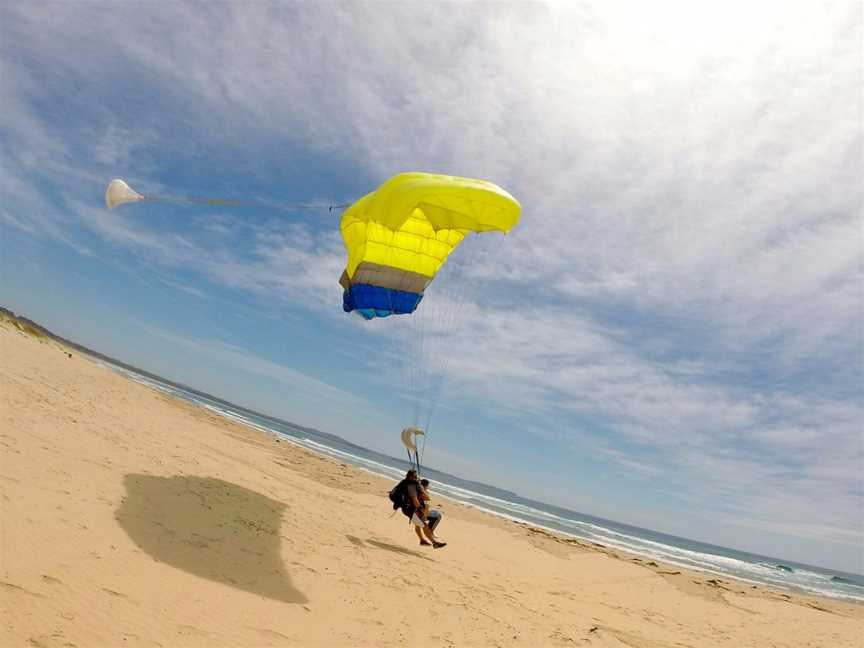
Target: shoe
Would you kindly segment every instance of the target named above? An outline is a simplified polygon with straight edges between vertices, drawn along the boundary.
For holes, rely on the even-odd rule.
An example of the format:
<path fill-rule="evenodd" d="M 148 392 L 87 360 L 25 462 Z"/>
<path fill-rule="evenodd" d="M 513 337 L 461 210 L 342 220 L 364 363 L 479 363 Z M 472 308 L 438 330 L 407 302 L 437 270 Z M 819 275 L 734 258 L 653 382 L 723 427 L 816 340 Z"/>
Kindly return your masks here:
<path fill-rule="evenodd" d="M 432 547 L 436 549 L 445 547 L 447 543 L 445 542 L 434 542 Z"/>
<path fill-rule="evenodd" d="M 430 544 L 429 542 L 424 540 L 420 540 L 420 545 L 423 546 L 429 546 Z"/>

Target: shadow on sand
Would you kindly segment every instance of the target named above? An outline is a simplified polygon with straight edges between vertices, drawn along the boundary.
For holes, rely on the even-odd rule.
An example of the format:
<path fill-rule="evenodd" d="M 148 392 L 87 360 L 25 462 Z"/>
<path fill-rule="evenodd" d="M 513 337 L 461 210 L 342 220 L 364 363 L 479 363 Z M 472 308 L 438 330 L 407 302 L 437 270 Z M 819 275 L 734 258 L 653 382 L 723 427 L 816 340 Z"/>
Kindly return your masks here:
<path fill-rule="evenodd" d="M 269 598 L 290 603 L 305 603 L 308 599 L 292 585 L 280 555 L 280 537 L 281 517 L 286 505 L 250 490 L 215 478 L 186 476 L 162 477 L 139 474 L 129 474 L 124 477 L 126 496 L 115 514 L 118 523 L 139 547 L 157 560 L 198 576 Z"/>
<path fill-rule="evenodd" d="M 346 535 L 347 539 L 356 546 L 363 547 L 370 545 L 376 548 L 385 550 L 407 556 L 419 558 L 426 560 L 433 560 L 428 556 L 423 554 L 400 546 L 387 543 L 372 539 L 367 539 L 365 542 L 361 539 L 351 535 Z"/>

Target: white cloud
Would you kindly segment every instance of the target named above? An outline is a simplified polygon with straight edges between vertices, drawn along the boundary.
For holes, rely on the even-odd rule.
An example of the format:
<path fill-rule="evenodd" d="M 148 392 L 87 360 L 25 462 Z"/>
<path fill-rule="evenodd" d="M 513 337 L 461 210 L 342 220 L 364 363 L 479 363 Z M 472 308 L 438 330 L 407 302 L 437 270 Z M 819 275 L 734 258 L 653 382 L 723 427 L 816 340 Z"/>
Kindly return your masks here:
<path fill-rule="evenodd" d="M 264 377 L 277 381 L 293 389 L 302 391 L 306 398 L 331 406 L 335 403 L 342 403 L 346 408 L 369 405 L 364 399 L 286 366 L 274 362 L 268 359 L 259 357 L 253 352 L 235 345 L 212 339 L 192 339 L 183 337 L 146 325 L 141 326 L 149 334 L 201 357 L 205 357 L 233 370 Z"/>

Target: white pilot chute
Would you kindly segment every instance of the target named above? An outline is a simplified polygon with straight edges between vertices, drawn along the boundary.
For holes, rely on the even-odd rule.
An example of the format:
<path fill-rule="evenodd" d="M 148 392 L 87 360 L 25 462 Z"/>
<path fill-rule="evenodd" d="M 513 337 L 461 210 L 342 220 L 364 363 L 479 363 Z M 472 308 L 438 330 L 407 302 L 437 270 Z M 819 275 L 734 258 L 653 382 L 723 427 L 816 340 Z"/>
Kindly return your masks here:
<path fill-rule="evenodd" d="M 401 433 L 401 440 L 406 449 L 409 459 L 409 461 L 414 469 L 420 472 L 420 461 L 421 457 L 417 445 L 418 437 L 423 436 L 425 441 L 425 435 L 424 431 L 416 427 L 405 427 Z"/>
<path fill-rule="evenodd" d="M 159 203 L 167 203 L 184 206 L 239 207 L 287 211 L 291 212 L 304 210 L 325 211 L 331 212 L 347 207 L 349 204 L 334 204 L 330 202 L 288 203 L 274 203 L 266 201 L 228 198 L 142 194 L 134 190 L 122 179 L 117 178 L 110 181 L 106 189 L 105 198 L 106 206 L 111 209 L 124 204 L 143 201 Z"/>
<path fill-rule="evenodd" d="M 122 179 L 113 179 L 108 185 L 105 195 L 105 201 L 108 208 L 112 209 L 117 206 L 122 204 L 147 200 L 144 196 L 135 191 Z"/>

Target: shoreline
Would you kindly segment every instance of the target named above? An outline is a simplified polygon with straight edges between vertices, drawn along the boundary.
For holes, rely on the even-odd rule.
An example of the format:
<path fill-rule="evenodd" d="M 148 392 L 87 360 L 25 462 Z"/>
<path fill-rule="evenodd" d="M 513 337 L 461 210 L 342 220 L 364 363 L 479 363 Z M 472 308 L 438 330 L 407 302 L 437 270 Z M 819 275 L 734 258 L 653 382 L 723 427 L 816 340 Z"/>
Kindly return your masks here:
<path fill-rule="evenodd" d="M 787 586 L 767 584 L 759 581 L 707 569 L 700 569 L 666 559 L 640 553 L 610 544 L 604 544 L 564 531 L 545 526 L 474 504 L 462 501 L 442 493 L 436 492 L 435 497 L 506 521 L 524 527 L 533 533 L 547 534 L 558 542 L 574 543 L 589 549 L 614 553 L 617 559 L 639 562 L 662 569 L 686 570 L 694 575 L 705 575 L 716 577 L 719 583 L 723 584 L 722 578 L 728 578 L 739 583 L 759 587 L 777 594 L 792 593 L 810 597 L 827 602 L 841 602 L 864 607 L 864 600 L 860 600 L 841 596 L 834 597 L 791 585 Z M 287 436 L 265 428 L 260 428 L 223 414 L 215 409 L 211 411 L 216 415 L 289 443 L 298 448 L 339 464 L 339 460 L 322 451 L 311 449 Z M 363 471 L 376 478 L 387 479 L 394 478 L 365 467 L 351 464 L 352 468 Z M 183 402 L 181 398 L 173 397 Z"/>
<path fill-rule="evenodd" d="M 300 446 L 273 432 L 261 430 L 129 379 L 55 343 L 0 325 L 0 450 L 0 607 L 4 612 L 0 644 L 45 646 L 334 646 L 564 646 L 573 645 L 634 647 L 776 645 L 859 646 L 864 607 L 855 603 L 755 586 L 644 558 L 489 513 L 434 493 L 434 504 L 446 513 L 446 549 L 422 551 L 403 519 L 387 518 L 385 493 L 391 480 Z M 405 600 L 422 600 L 423 611 L 407 630 L 400 613 Z"/>
<path fill-rule="evenodd" d="M 666 574 L 671 570 L 685 570 L 697 576 L 710 576 L 720 584 L 727 578 L 739 583 L 766 589 L 777 594 L 792 593 L 827 601 L 832 601 L 864 606 L 864 598 L 857 599 L 841 595 L 834 596 L 814 591 L 803 586 L 768 583 L 707 568 L 702 569 L 668 559 L 618 546 L 611 542 L 605 544 L 562 530 L 540 524 L 453 497 L 436 491 L 436 499 L 442 499 L 525 527 L 534 532 L 544 532 L 566 542 L 577 541 L 583 546 L 622 554 L 614 556 L 620 559 L 643 563 L 664 570 Z M 208 412 L 220 418 L 291 444 L 304 451 L 337 463 L 344 461 L 354 468 L 380 479 L 391 479 L 398 478 L 351 462 L 359 458 L 346 452 L 309 440 L 307 445 L 289 435 L 242 418 L 219 408 L 192 401 L 171 393 L 155 383 L 155 378 L 148 375 L 144 381 L 125 374 L 135 373 L 127 367 L 116 367 L 102 359 L 92 355 L 90 359 L 99 365 L 143 386 L 177 401 Z M 365 460 L 379 464 L 382 468 L 395 471 L 397 469 L 369 460 Z M 477 493 L 483 498 L 499 499 L 494 497 Z M 344 460 L 329 454 L 344 455 Z M 256 415 L 254 411 L 235 406 Z"/>

